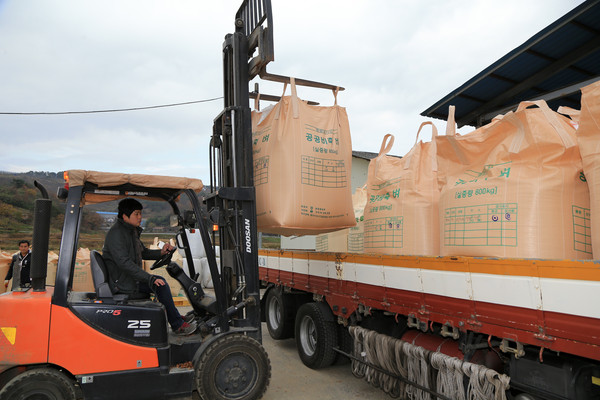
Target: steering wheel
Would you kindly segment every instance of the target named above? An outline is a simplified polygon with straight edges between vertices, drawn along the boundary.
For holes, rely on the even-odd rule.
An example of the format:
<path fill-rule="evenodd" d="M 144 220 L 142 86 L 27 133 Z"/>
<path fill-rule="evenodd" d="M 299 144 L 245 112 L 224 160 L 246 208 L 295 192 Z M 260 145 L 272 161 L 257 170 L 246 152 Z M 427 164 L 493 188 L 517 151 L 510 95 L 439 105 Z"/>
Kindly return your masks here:
<path fill-rule="evenodd" d="M 163 255 L 160 259 L 156 260 L 150 268 L 150 270 L 153 270 L 161 267 L 170 263 L 173 255 L 177 249 L 175 246 L 174 248 Z"/>

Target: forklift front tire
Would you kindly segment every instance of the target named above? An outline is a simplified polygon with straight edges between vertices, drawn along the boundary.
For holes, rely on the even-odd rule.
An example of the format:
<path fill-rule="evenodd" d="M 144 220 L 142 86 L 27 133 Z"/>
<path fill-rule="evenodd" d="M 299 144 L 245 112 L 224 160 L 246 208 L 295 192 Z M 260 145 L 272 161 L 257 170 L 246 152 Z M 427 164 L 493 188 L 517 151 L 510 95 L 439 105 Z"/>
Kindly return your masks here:
<path fill-rule="evenodd" d="M 7 383 L 0 391 L 0 399 L 5 400 L 27 399 L 34 398 L 53 400 L 76 400 L 75 383 L 64 374 L 57 370 L 50 368 L 34 368 L 26 371 L 16 376 Z"/>
<path fill-rule="evenodd" d="M 258 341 L 245 335 L 237 334 L 227 334 L 216 340 L 205 348 L 199 356 L 195 357 L 195 372 L 197 389 L 200 397 L 205 400 L 248 400 L 261 398 L 268 386 L 271 375 L 271 365 L 266 351 Z"/>

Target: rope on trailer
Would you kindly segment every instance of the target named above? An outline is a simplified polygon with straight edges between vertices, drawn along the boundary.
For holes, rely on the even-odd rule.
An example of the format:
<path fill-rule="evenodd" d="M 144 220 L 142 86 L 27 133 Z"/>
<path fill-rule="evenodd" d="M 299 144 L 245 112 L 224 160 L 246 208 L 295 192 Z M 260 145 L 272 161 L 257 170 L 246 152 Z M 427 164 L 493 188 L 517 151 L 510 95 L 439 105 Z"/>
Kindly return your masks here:
<path fill-rule="evenodd" d="M 377 334 L 375 337 L 375 342 L 378 358 L 381 362 L 381 366 L 383 370 L 389 371 L 394 374 L 405 377 L 407 376 L 407 372 L 406 368 L 403 368 L 402 361 L 404 359 L 401 346 L 397 346 L 393 341 L 387 340 L 386 336 Z M 379 386 L 393 398 L 398 398 L 404 391 L 405 384 L 392 376 L 378 372 Z M 395 357 L 396 353 L 399 357 Z"/>
<path fill-rule="evenodd" d="M 355 357 L 363 361 L 366 361 L 366 353 L 363 346 L 364 340 L 364 333 L 366 333 L 366 329 L 356 329 L 359 327 L 351 326 L 348 329 L 351 336 L 353 340 L 353 347 L 352 352 Z M 365 378 L 367 366 L 363 363 L 357 360 L 352 359 L 351 365 L 351 369 L 354 376 L 358 378 Z"/>
<path fill-rule="evenodd" d="M 456 400 L 466 400 L 463 378 L 462 361 L 456 358 L 447 356 L 440 352 L 436 352 L 431 355 L 431 366 L 438 371 L 436 383 L 437 385 L 437 389 L 441 394 L 450 395 Z"/>
<path fill-rule="evenodd" d="M 377 332 L 372 331 L 367 331 L 364 335 L 364 351 L 366 355 L 366 360 L 380 360 L 377 354 L 376 344 L 375 341 Z M 368 367 L 366 371 L 366 378 L 367 382 L 371 383 L 374 387 L 380 387 L 380 377 L 378 371 Z"/>
<path fill-rule="evenodd" d="M 408 379 L 408 370 L 406 364 L 406 356 L 404 352 L 403 343 L 400 341 L 387 341 L 391 344 L 392 350 L 386 354 L 392 354 L 393 358 L 389 357 L 391 366 L 392 366 L 391 371 L 392 372 L 397 375 Z M 395 398 L 399 397 L 406 392 L 406 382 L 398 380 L 393 380 L 394 385 L 393 386 L 389 393 L 389 395 Z"/>
<path fill-rule="evenodd" d="M 409 380 L 427 388 L 433 389 L 430 385 L 430 378 L 429 361 L 431 352 L 421 347 L 413 345 L 407 342 L 404 342 L 403 346 L 405 354 L 407 354 L 408 378 Z M 409 398 L 413 400 L 431 400 L 431 395 L 419 389 L 410 386 L 405 389 Z M 393 338 L 389 337 L 388 340 L 398 340 Z"/>
<path fill-rule="evenodd" d="M 432 400 L 437 398 L 426 390 L 458 400 L 506 400 L 506 391 L 509 387 L 510 378 L 484 366 L 466 362 L 439 352 L 431 352 L 419 346 L 356 326 L 349 326 L 349 332 L 353 340 L 352 372 L 357 377 L 364 378 L 374 386 L 380 388 L 394 398 L 417 400 Z M 468 378 L 468 385 L 465 392 L 464 377 Z M 381 371 L 389 371 L 388 375 Z"/>
<path fill-rule="evenodd" d="M 468 400 L 506 400 L 505 392 L 509 387 L 510 378 L 493 370 L 480 365 L 464 362 L 463 365 L 463 370 L 470 379 L 467 394 Z"/>
<path fill-rule="evenodd" d="M 348 331 L 353 339 L 353 355 L 362 361 L 370 363 L 386 371 L 430 389 L 430 370 L 428 366 L 429 351 L 407 343 L 378 333 L 374 331 L 355 326 L 350 326 Z M 401 380 L 365 365 L 359 361 L 352 360 L 352 372 L 356 377 L 364 378 L 372 385 L 381 389 L 393 398 L 400 398 L 405 399 L 407 395 L 414 400 L 432 400 L 431 395 L 420 389 L 412 387 Z"/>

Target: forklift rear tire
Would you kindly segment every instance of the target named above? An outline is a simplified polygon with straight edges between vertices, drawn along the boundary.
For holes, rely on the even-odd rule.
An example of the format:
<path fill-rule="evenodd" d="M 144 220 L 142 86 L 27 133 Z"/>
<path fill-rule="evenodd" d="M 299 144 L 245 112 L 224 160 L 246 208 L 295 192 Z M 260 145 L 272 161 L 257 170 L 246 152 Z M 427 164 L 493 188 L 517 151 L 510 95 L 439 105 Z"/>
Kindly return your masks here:
<path fill-rule="evenodd" d="M 273 339 L 278 340 L 286 339 L 294 336 L 294 307 L 293 300 L 290 296 L 283 293 L 280 288 L 272 288 L 267 294 L 266 301 L 265 314 L 266 324 L 270 335 Z"/>
<path fill-rule="evenodd" d="M 8 382 L 0 392 L 0 399 L 5 400 L 30 399 L 55 400 L 76 400 L 76 395 L 74 381 L 70 380 L 66 375 L 57 370 L 49 368 L 35 368 L 26 371 L 18 375 Z"/>
<path fill-rule="evenodd" d="M 338 345 L 338 335 L 336 323 L 332 319 L 331 312 L 325 304 L 321 303 L 311 302 L 303 305 L 299 308 L 296 316 L 295 329 L 295 337 L 298 353 L 302 362 L 308 367 L 314 369 L 320 369 L 331 365 L 335 360 L 338 353 L 333 350 Z"/>
<path fill-rule="evenodd" d="M 216 340 L 208 346 L 196 360 L 195 373 L 197 389 L 200 397 L 205 400 L 245 400 L 261 398 L 268 386 L 271 375 L 271 365 L 266 351 L 258 341 L 242 334 L 228 334 Z"/>

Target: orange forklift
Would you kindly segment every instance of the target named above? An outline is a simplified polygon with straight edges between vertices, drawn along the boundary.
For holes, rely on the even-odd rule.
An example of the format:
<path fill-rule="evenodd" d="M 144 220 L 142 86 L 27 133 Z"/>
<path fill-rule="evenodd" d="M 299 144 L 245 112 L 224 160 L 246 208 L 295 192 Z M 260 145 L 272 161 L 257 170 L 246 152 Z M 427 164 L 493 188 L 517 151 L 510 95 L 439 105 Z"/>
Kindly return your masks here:
<path fill-rule="evenodd" d="M 255 197 L 253 182 L 252 145 L 248 82 L 272 60 L 272 21 L 270 0 L 245 0 L 236 15 L 235 33 L 227 35 L 223 46 L 224 84 L 224 110 L 215 118 L 210 145 L 210 191 L 201 205 L 197 197 L 203 183 L 194 179 L 107 173 L 77 170 L 66 172 L 67 184 L 59 190 L 58 197 L 67 203 L 54 288 L 46 286 L 47 262 L 51 201 L 45 188 L 36 183 L 43 197 L 35 203 L 32 266 L 32 288 L 14 291 L 0 295 L 0 400 L 27 399 L 146 399 L 191 398 L 194 391 L 203 399 L 258 399 L 266 392 L 271 374 L 270 360 L 261 344 L 261 337 Z M 84 207 L 101 202 L 114 201 L 125 197 L 168 202 L 172 210 L 173 225 L 178 227 L 176 242 L 186 256 L 189 276 L 166 256 L 152 267 L 167 265 L 167 272 L 180 283 L 189 300 L 198 329 L 194 334 L 184 337 L 173 335 L 168 327 L 163 306 L 149 299 L 136 299 L 111 292 L 102 256 L 98 251 L 91 251 L 91 270 L 95 292 L 81 292 L 73 290 L 79 234 Z M 207 295 L 193 278 L 198 268 L 190 243 L 191 232 L 200 234 L 214 286 L 214 297 Z M 216 251 L 222 262 L 217 266 Z"/>

